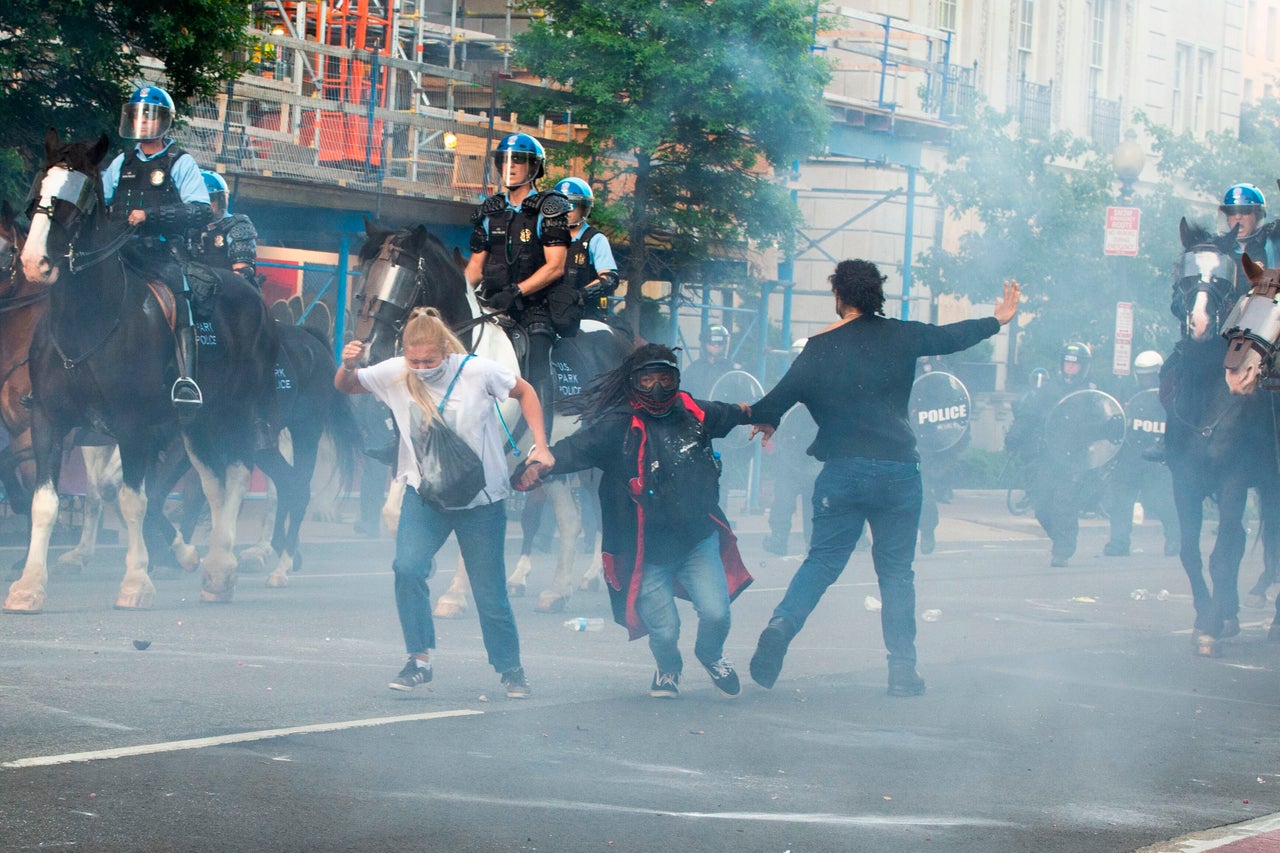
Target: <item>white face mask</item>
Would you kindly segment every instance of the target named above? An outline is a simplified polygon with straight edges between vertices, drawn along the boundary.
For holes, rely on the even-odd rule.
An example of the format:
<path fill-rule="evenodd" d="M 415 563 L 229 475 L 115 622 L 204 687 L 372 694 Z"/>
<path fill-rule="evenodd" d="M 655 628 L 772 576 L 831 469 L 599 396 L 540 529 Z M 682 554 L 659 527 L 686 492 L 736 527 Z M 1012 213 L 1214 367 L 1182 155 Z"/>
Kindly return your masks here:
<path fill-rule="evenodd" d="M 448 364 L 446 360 L 441 362 L 437 367 L 417 369 L 410 368 L 410 372 L 425 382 L 439 382 L 446 376 Z"/>

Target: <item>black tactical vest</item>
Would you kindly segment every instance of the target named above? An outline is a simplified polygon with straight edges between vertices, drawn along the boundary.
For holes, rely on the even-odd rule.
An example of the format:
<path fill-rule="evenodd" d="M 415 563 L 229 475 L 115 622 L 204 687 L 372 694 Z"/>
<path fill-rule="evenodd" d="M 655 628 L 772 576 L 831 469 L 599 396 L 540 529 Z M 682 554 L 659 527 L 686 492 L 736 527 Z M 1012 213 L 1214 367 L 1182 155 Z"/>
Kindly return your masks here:
<path fill-rule="evenodd" d="M 125 219 L 130 211 L 137 209 L 154 210 L 161 207 L 183 204 L 180 193 L 172 178 L 172 170 L 177 159 L 187 153 L 176 144 L 171 144 L 160 156 L 148 161 L 141 160 L 136 147 L 130 149 L 124 156 L 117 185 L 111 206 L 113 217 L 121 220 Z M 156 235 L 161 234 L 149 218 L 140 231 L 145 234 Z M 183 235 L 169 235 L 165 237 L 173 237 L 181 241 Z"/>
<path fill-rule="evenodd" d="M 489 246 L 483 269 L 484 295 L 488 296 L 518 284 L 546 264 L 545 254 L 537 233 L 537 224 L 542 193 L 534 193 L 527 197 L 516 211 L 506 208 L 505 196 L 499 194 L 488 199 L 482 208 L 487 214 Z M 494 199 L 500 199 L 503 207 L 493 212 L 488 212 L 498 206 Z"/>
<path fill-rule="evenodd" d="M 211 227 L 200 229 L 199 240 L 202 259 L 211 266 L 232 270 L 235 263 L 247 263 L 253 265 L 256 261 L 256 232 L 247 216 L 237 214 L 220 219 Z"/>
<path fill-rule="evenodd" d="M 590 240 L 598 231 L 588 224 L 579 237 L 569 242 L 565 271 L 563 279 L 564 283 L 577 291 L 581 291 L 598 277 L 598 272 L 592 262 L 589 247 Z"/>

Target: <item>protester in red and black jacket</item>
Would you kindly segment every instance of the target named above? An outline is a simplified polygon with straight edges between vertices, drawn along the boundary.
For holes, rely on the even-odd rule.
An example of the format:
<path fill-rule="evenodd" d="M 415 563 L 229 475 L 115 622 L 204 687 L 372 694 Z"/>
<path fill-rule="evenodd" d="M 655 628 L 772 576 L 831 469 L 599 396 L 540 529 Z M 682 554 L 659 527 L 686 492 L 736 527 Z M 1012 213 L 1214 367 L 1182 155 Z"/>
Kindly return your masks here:
<path fill-rule="evenodd" d="M 719 501 L 720 462 L 710 442 L 751 421 L 748 405 L 698 401 L 679 389 L 680 376 L 675 353 L 668 347 L 649 343 L 633 352 L 619 367 L 597 378 L 584 393 L 566 402 L 584 420 L 584 428 L 553 446 L 554 468 L 533 464 L 516 474 L 520 488 L 533 488 L 541 477 L 597 467 L 603 472 L 599 489 L 602 513 L 604 574 L 608 581 L 615 620 L 635 639 L 647 634 L 657 667 L 649 693 L 656 698 L 676 698 L 682 668 L 676 595 L 692 601 L 699 615 L 695 654 L 723 696 L 733 697 L 740 692 L 739 679 L 722 652 L 730 627 L 729 602 L 751 582 Z"/>

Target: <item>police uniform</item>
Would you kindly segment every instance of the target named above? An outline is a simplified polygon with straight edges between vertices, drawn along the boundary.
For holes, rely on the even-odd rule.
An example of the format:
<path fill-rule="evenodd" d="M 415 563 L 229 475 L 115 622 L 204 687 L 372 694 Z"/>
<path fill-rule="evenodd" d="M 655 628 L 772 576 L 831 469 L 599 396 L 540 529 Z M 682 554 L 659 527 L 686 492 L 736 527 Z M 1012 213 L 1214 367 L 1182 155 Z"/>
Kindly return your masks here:
<path fill-rule="evenodd" d="M 251 220 L 245 214 L 228 214 L 200 231 L 198 237 L 198 244 L 202 260 L 213 266 L 235 271 L 238 264 L 248 265 L 237 271 L 257 287 L 256 270 L 257 232 Z"/>
<path fill-rule="evenodd" d="M 531 192 L 516 209 L 512 207 L 505 193 L 497 193 L 484 200 L 474 215 L 470 249 L 474 253 L 485 252 L 480 291 L 481 297 L 487 300 L 514 289 L 546 264 L 545 246 L 568 246 L 570 239 L 567 215 L 572 208 L 566 197 L 553 191 Z M 551 347 L 557 334 L 575 334 L 579 317 L 574 312 L 575 304 L 580 311 L 580 295 L 561 279 L 534 293 L 516 297 L 508 313 L 524 327 L 530 339 L 523 372 L 544 404 L 544 413 L 550 415 L 554 384 L 550 359 Z"/>
<path fill-rule="evenodd" d="M 584 223 L 582 230 L 576 237 L 572 237 L 568 250 L 564 280 L 581 298 L 580 314 L 582 318 L 606 322 L 614 318 L 607 306 L 607 298 L 617 289 L 619 282 L 608 238 L 589 224 Z M 598 265 L 607 264 L 602 276 Z"/>
<path fill-rule="evenodd" d="M 137 146 L 117 156 L 108 167 L 104 176 L 104 185 L 110 193 L 107 199 L 113 218 L 124 221 L 132 210 L 143 209 L 148 216 L 137 232 L 151 249 L 163 242 L 171 252 L 182 253 L 187 233 L 206 224 L 211 216 L 207 192 L 201 181 L 197 192 L 193 184 L 180 186 L 175 177 L 175 170 L 199 172 L 194 159 L 175 143 L 171 142 L 155 157 L 145 158 Z"/>

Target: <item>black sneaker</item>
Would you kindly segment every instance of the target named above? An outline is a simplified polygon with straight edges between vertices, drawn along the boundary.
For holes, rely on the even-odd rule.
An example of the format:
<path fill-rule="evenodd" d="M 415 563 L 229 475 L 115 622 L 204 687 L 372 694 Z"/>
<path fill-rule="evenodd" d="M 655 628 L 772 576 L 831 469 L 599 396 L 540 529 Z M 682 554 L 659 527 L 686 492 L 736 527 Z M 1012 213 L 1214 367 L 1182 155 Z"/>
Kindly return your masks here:
<path fill-rule="evenodd" d="M 728 698 L 736 698 L 740 693 L 740 680 L 732 665 L 722 656 L 720 659 L 710 664 L 703 664 L 720 694 Z"/>
<path fill-rule="evenodd" d="M 781 671 L 783 659 L 790 641 L 781 619 L 773 619 L 761 633 L 756 650 L 749 664 L 749 669 L 752 679 L 762 687 L 771 688 Z"/>
<path fill-rule="evenodd" d="M 655 698 L 672 699 L 679 698 L 679 673 L 664 673 L 656 670 L 650 689 L 650 696 Z"/>
<path fill-rule="evenodd" d="M 891 663 L 889 667 L 888 688 L 887 692 L 889 696 L 908 697 L 922 695 L 925 691 L 925 682 L 917 673 L 913 664 L 905 663 Z"/>
<path fill-rule="evenodd" d="M 523 667 L 517 667 L 504 673 L 501 678 L 501 682 L 506 691 L 506 697 L 516 699 L 530 698 L 531 689 L 528 683 Z"/>
<path fill-rule="evenodd" d="M 420 666 L 415 659 L 411 657 L 396 677 L 387 685 L 390 689 L 409 692 L 413 690 L 416 686 L 430 682 L 432 678 L 432 669 L 430 665 Z"/>

